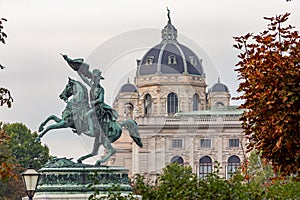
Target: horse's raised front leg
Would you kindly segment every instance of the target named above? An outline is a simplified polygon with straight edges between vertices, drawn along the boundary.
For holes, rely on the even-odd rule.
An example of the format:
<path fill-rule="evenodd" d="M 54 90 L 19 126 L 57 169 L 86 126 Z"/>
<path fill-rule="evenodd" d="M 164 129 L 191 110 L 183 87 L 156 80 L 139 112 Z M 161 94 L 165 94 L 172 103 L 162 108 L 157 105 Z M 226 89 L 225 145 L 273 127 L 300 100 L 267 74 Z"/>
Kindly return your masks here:
<path fill-rule="evenodd" d="M 97 155 L 99 150 L 100 145 L 101 145 L 99 141 L 99 134 L 96 134 L 94 141 L 94 144 L 92 152 L 79 158 L 77 161 L 78 163 L 82 163 L 82 161 L 90 157 Z"/>
<path fill-rule="evenodd" d="M 44 130 L 44 126 L 51 120 L 53 120 L 57 123 L 58 123 L 63 119 L 56 117 L 58 116 L 52 115 L 48 117 L 45 121 L 40 124 L 38 131 L 40 132 Z"/>
<path fill-rule="evenodd" d="M 104 145 L 105 149 L 109 150 L 108 151 L 107 155 L 102 159 L 98 160 L 96 163 L 97 166 L 101 165 L 101 163 L 103 163 L 107 161 L 110 157 L 116 153 L 116 150 L 112 147 L 111 142 L 108 138 L 109 137 L 105 137 L 104 140 L 103 147 Z"/>
<path fill-rule="evenodd" d="M 62 120 L 60 120 L 57 124 L 53 124 L 48 126 L 43 132 L 39 134 L 37 138 L 35 140 L 36 142 L 40 141 L 40 137 L 41 138 L 49 131 L 55 129 L 65 128 L 69 127 L 68 123 L 66 121 Z"/>

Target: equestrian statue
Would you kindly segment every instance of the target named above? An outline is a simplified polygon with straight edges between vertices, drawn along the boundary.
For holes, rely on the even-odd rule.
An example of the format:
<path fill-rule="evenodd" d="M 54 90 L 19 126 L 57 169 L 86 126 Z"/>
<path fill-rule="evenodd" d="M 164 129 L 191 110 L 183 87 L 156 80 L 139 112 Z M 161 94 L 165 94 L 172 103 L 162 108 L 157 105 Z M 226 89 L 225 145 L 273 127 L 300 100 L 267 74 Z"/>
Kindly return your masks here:
<path fill-rule="evenodd" d="M 61 119 L 54 115 L 49 116 L 39 127 L 39 131 L 40 133 L 36 139 L 38 141 L 49 131 L 54 129 L 69 128 L 79 135 L 84 134 L 94 138 L 94 143 L 92 152 L 79 158 L 76 162 L 80 163 L 87 158 L 97 155 L 100 145 L 103 145 L 107 152 L 107 154 L 101 159 L 96 162 L 96 165 L 100 165 L 108 160 L 116 151 L 111 144 L 112 143 L 119 139 L 122 133 L 122 126 L 128 130 L 130 136 L 139 147 L 143 146 L 138 130 L 138 125 L 134 120 L 130 119 L 120 122 L 117 121 L 118 117 L 118 113 L 110 106 L 104 103 L 104 88 L 100 85 L 100 80 L 104 79 L 100 70 L 95 69 L 91 72 L 87 63 L 84 63 L 84 59 L 71 59 L 66 55 L 62 54 L 63 58 L 67 61 L 68 65 L 79 75 L 82 80 L 90 89 L 88 95 L 88 89 L 83 83 L 70 78 L 64 90 L 59 96 L 62 100 L 66 102 L 66 106 L 62 113 Z M 56 123 L 48 126 L 44 128 L 49 121 L 54 120 Z"/>

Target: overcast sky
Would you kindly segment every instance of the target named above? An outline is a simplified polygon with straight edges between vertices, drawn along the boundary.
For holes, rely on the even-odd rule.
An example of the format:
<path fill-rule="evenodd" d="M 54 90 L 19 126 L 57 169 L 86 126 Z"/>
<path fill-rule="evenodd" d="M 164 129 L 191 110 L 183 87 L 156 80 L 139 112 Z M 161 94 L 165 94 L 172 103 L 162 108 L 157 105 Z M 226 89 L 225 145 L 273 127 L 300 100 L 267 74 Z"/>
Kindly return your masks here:
<path fill-rule="evenodd" d="M 66 53 L 72 58 L 82 57 L 91 64 L 91 68 L 100 68 L 103 72 L 105 79 L 102 83 L 106 91 L 106 102 L 111 104 L 120 87 L 129 77 L 132 83 L 136 67 L 136 59 L 140 59 L 147 49 L 161 42 L 160 30 L 167 24 L 166 6 L 171 10 L 172 22 L 179 32 L 179 42 L 188 46 L 202 58 L 209 88 L 216 81 L 218 76 L 230 89 L 232 96 L 237 96 L 236 90 L 238 85 L 237 76 L 234 71 L 238 52 L 231 47 L 234 43 L 232 37 L 242 35 L 248 32 L 256 33 L 267 27 L 263 17 L 292 12 L 288 23 L 300 28 L 300 0 L 289 2 L 282 0 L 173 0 L 166 1 L 160 0 L 112 0 L 108 1 L 98 0 L 81 1 L 67 0 L 0 0 L 0 16 L 8 19 L 4 29 L 8 36 L 5 45 L 0 44 L 0 63 L 5 66 L 5 70 L 0 71 L 0 85 L 10 89 L 14 98 L 14 102 L 11 109 L 0 107 L 0 121 L 9 122 L 22 122 L 33 131 L 37 130 L 40 123 L 51 114 L 60 115 L 66 104 L 58 98 L 67 81 L 67 76 L 78 79 L 76 75 L 68 66 L 58 53 Z M 51 155 L 72 157 L 77 158 L 91 150 L 91 140 L 83 136 L 79 137 L 70 130 L 52 131 L 42 139 L 43 143 L 49 145 Z M 89 162 L 94 162 L 95 158 L 91 158 Z M 231 102 L 235 105 L 239 102 Z"/>

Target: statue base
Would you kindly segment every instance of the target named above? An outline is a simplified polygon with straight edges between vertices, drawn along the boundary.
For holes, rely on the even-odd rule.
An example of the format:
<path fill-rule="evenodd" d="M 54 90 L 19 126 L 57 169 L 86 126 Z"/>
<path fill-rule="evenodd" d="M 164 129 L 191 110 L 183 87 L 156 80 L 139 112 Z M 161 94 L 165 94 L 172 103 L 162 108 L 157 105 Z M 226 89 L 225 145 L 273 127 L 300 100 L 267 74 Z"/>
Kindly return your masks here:
<path fill-rule="evenodd" d="M 86 200 L 96 191 L 100 192 L 96 197 L 107 196 L 109 192 L 116 192 L 121 193 L 122 196 L 126 196 L 132 192 L 132 188 L 129 184 L 128 171 L 125 167 L 96 166 L 84 164 L 76 163 L 64 158 L 60 159 L 55 158 L 55 161 L 51 161 L 38 171 L 41 175 L 38 183 L 37 190 L 34 196 L 34 200 L 46 200 L 44 199 L 55 200 L 71 199 Z"/>

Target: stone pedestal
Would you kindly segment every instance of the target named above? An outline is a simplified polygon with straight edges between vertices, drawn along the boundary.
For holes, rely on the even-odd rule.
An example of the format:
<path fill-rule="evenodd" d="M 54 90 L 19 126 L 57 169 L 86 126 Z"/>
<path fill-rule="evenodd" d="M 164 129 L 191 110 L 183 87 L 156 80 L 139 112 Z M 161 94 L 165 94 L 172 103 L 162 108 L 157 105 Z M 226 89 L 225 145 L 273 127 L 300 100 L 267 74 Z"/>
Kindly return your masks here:
<path fill-rule="evenodd" d="M 133 191 L 129 183 L 128 174 L 128 170 L 123 167 L 96 166 L 76 163 L 64 158 L 65 159 L 58 159 L 54 162 L 46 164 L 46 166 L 38 170 L 41 175 L 38 184 L 37 191 L 34 196 L 35 200 L 43 200 L 47 199 L 52 200 L 78 200 L 86 200 L 95 190 L 99 191 L 99 196 L 105 196 L 109 193 L 107 192 L 116 190 L 123 195 L 127 195 Z"/>

